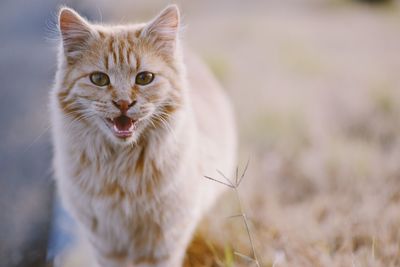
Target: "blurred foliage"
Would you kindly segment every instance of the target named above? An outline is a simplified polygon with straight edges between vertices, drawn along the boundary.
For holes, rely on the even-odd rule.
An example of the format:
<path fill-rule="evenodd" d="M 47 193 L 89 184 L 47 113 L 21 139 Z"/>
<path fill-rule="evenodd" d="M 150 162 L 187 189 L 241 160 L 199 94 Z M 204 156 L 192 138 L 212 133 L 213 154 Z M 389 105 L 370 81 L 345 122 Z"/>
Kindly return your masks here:
<path fill-rule="evenodd" d="M 188 26 L 188 42 L 197 46 L 212 71 L 226 87 L 236 106 L 242 147 L 253 154 L 248 181 L 249 191 L 248 209 L 266 266 L 342 266 L 391 267 L 400 266 L 400 214 L 400 107 L 399 52 L 399 17 L 398 1 L 354 0 L 237 1 L 179 1 Z M 45 41 L 47 24 L 54 19 L 59 1 L 38 1 L 2 1 L 0 11 L 2 46 L 0 53 L 1 111 L 2 128 L 0 132 L 0 166 L 2 170 L 0 182 L 0 203 L 4 215 L 0 223 L 0 267 L 42 266 L 48 225 L 51 187 L 50 171 L 51 161 L 50 137 L 46 135 L 35 141 L 46 127 L 48 114 L 45 103 L 55 70 L 55 50 Z M 246 252 L 248 241 L 242 225 L 216 228 L 217 235 L 227 234 L 234 246 L 215 245 L 209 241 L 194 239 L 187 253 L 186 266 L 241 266 L 232 249 Z M 108 21 L 120 23 L 144 20 L 156 14 L 168 1 L 73 1 L 64 2 L 94 19 Z M 80 257 L 71 258 L 71 264 L 76 267 Z M 392 12 L 375 12 L 381 8 Z M 274 265 L 278 257 L 282 263 Z"/>
<path fill-rule="evenodd" d="M 388 4 L 393 2 L 395 0 L 354 0 L 354 1 L 366 3 L 371 4 Z"/>
<path fill-rule="evenodd" d="M 292 152 L 298 151 L 304 148 L 309 143 L 308 136 L 307 125 L 301 112 L 295 110 L 289 111 L 289 110 L 284 113 L 273 112 L 269 111 L 260 112 L 252 121 L 254 127 L 246 129 L 252 133 L 246 133 L 254 137 L 253 141 L 259 142 L 259 145 L 265 148 L 272 147 L 290 148 Z"/>
<path fill-rule="evenodd" d="M 218 55 L 212 55 L 211 54 L 203 56 L 205 62 L 216 77 L 221 83 L 222 83 L 226 82 L 227 76 L 229 72 L 229 64 L 226 59 L 222 56 Z"/>

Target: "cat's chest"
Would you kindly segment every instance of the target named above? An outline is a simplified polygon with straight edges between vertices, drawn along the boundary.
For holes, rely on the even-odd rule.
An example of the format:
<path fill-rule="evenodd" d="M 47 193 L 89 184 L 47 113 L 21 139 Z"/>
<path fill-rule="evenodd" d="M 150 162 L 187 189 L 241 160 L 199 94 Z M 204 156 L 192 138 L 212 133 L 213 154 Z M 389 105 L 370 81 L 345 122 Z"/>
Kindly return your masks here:
<path fill-rule="evenodd" d="M 123 199 L 128 198 L 134 198 L 146 195 L 156 194 L 163 181 L 165 176 L 169 174 L 171 170 L 168 166 L 162 165 L 144 149 L 139 150 L 130 150 L 119 152 L 109 151 L 101 153 L 96 153 L 86 150 L 75 151 L 75 153 L 70 153 L 69 175 L 72 183 L 85 193 L 95 197 L 114 197 Z"/>
<path fill-rule="evenodd" d="M 134 155 L 126 155 L 123 157 L 111 157 L 100 159 L 85 158 L 86 154 L 79 154 L 74 157 L 78 157 L 82 159 L 75 166 L 71 166 L 69 177 L 69 181 L 72 193 L 75 197 L 83 200 L 80 205 L 86 206 L 89 205 L 91 210 L 96 213 L 95 217 L 102 217 L 101 214 L 108 214 L 113 217 L 117 218 L 133 220 L 135 214 L 136 220 L 141 219 L 145 206 L 152 209 L 159 205 L 153 201 L 148 201 L 161 194 L 161 183 L 164 173 L 161 172 L 150 159 L 142 159 Z M 82 208 L 87 209 L 87 207 Z"/>

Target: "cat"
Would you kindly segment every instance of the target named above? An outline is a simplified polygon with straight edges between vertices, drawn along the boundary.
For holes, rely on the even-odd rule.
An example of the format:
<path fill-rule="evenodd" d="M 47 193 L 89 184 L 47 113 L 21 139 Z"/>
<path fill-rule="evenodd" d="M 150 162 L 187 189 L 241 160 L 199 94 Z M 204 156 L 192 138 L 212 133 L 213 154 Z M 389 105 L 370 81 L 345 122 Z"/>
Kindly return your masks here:
<path fill-rule="evenodd" d="M 122 25 L 103 25 L 91 23 L 69 7 L 62 7 L 59 12 L 60 41 L 56 77 L 50 96 L 50 106 L 54 155 L 54 168 L 58 191 L 65 206 L 78 222 L 91 247 L 98 266 L 105 267 L 146 266 L 182 267 L 185 251 L 199 222 L 226 188 L 204 178 L 204 175 L 216 176 L 217 169 L 229 176 L 232 172 L 236 158 L 237 141 L 233 110 L 227 97 L 207 68 L 197 57 L 182 47 L 180 39 L 180 14 L 177 5 L 170 5 L 149 23 Z"/>

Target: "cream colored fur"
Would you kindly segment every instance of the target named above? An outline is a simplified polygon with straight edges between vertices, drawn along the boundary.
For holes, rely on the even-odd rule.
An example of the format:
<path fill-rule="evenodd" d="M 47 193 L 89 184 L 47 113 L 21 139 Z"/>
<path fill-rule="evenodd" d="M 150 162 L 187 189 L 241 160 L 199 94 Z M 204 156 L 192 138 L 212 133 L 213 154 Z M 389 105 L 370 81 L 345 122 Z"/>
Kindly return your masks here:
<path fill-rule="evenodd" d="M 151 22 L 146 24 L 115 26 L 95 25 L 88 22 L 71 9 L 63 8 L 60 12 L 60 28 L 63 39 L 60 45 L 59 62 L 55 85 L 51 93 L 52 130 L 54 149 L 54 165 L 58 191 L 64 204 L 79 223 L 93 250 L 98 266 L 104 267 L 147 266 L 178 267 L 182 265 L 185 250 L 199 221 L 225 188 L 202 176 L 217 176 L 217 169 L 229 176 L 233 170 L 236 154 L 236 132 L 230 103 L 218 84 L 204 65 L 191 54 L 182 52 L 179 41 L 179 13 L 176 6 L 170 6 Z M 144 43 L 130 54 L 125 45 L 121 45 L 122 57 L 141 57 L 141 66 L 132 66 L 136 74 L 139 68 L 153 71 L 157 75 L 152 88 L 139 88 L 136 92 L 137 104 L 128 115 L 140 120 L 132 138 L 120 141 L 101 123 L 105 116 L 118 116 L 119 112 L 110 101 L 131 97 L 131 83 L 126 66 L 111 56 L 106 59 L 102 56 L 109 48 L 101 44 L 102 40 L 111 36 L 121 44 L 126 36 L 126 32 L 135 32 L 139 30 L 142 34 L 136 39 L 147 38 L 151 34 L 166 37 Z M 113 95 L 104 89 L 94 88 L 83 74 L 99 69 L 101 60 L 109 60 Z M 173 106 L 161 122 L 154 124 L 151 120 L 157 116 L 159 110 L 167 105 Z"/>

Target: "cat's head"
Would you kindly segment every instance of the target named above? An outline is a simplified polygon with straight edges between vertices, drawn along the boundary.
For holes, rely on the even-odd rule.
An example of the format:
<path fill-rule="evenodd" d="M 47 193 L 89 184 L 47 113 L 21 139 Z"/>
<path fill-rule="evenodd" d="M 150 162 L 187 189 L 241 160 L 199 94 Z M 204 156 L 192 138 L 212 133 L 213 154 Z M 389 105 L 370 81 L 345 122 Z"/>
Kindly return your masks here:
<path fill-rule="evenodd" d="M 178 40 L 179 24 L 179 12 L 177 6 L 173 5 L 163 10 L 157 17 L 148 23 L 130 25 L 108 26 L 90 23 L 71 8 L 61 8 L 59 15 L 59 28 L 62 39 L 60 47 L 57 96 L 59 105 L 64 116 L 69 119 L 70 124 L 80 124 L 104 135 L 115 143 L 124 144 L 129 144 L 138 140 L 141 135 L 151 128 L 168 127 L 169 119 L 179 107 L 183 98 L 182 82 L 183 72 Z"/>

